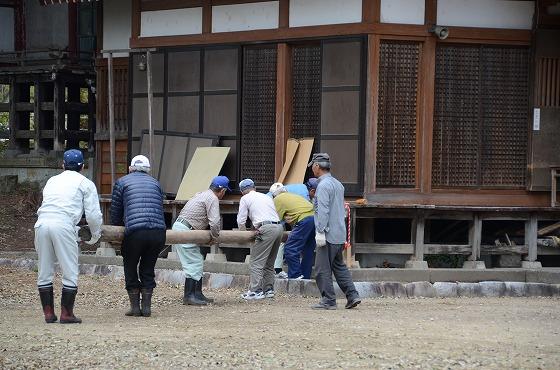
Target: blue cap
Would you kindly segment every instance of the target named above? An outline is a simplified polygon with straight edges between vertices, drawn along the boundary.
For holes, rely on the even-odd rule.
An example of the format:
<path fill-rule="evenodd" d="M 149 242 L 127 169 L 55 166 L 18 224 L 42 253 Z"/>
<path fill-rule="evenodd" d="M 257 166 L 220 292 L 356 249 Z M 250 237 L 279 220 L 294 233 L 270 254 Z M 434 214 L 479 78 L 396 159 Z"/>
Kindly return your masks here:
<path fill-rule="evenodd" d="M 305 185 L 306 185 L 309 190 L 312 190 L 317 188 L 318 183 L 318 179 L 313 177 L 314 178 L 309 178 Z"/>
<path fill-rule="evenodd" d="M 215 188 L 222 189 L 224 188 L 228 190 L 228 191 L 232 191 L 231 190 L 229 187 L 229 178 L 225 176 L 217 176 L 213 178 L 213 179 L 210 186 Z"/>
<path fill-rule="evenodd" d="M 83 165 L 84 164 L 84 160 L 83 155 L 81 151 L 76 149 L 70 149 L 65 152 L 63 157 L 63 161 L 65 168 L 65 169 L 72 170 L 80 169 Z"/>
<path fill-rule="evenodd" d="M 239 184 L 240 191 L 242 192 L 249 188 L 254 188 L 255 186 L 254 181 L 250 179 L 247 178 L 247 179 L 242 180 Z"/>

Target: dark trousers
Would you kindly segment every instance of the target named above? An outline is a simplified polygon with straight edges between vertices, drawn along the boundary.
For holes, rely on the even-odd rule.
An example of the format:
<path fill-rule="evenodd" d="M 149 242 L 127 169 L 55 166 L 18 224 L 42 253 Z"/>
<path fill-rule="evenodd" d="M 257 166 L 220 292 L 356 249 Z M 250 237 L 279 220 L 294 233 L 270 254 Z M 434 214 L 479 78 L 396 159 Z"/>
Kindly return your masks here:
<path fill-rule="evenodd" d="M 315 231 L 314 216 L 309 216 L 295 224 L 284 246 L 284 257 L 288 266 L 288 278 L 296 278 L 302 275 L 306 279 L 310 278 L 312 269 L 314 252 L 316 244 L 315 241 Z"/>
<path fill-rule="evenodd" d="M 153 289 L 156 285 L 154 268 L 159 254 L 165 244 L 166 234 L 166 230 L 150 229 L 138 230 L 124 236 L 121 252 L 123 259 L 125 282 L 127 290 L 139 288 Z"/>
<path fill-rule="evenodd" d="M 317 247 L 315 264 L 316 272 L 316 282 L 322 297 L 323 303 L 330 305 L 336 305 L 336 297 L 332 277 L 334 275 L 339 286 L 346 296 L 348 300 L 358 297 L 359 295 L 355 288 L 351 275 L 343 260 L 342 252 L 344 244 L 332 244 L 328 243 L 322 247 Z"/>

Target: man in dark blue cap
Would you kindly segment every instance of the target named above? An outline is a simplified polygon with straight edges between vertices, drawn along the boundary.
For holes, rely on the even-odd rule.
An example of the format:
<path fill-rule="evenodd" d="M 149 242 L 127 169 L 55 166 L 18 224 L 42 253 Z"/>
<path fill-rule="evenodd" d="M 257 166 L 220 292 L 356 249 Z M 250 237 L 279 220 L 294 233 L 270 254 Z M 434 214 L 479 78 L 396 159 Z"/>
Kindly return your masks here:
<path fill-rule="evenodd" d="M 196 194 L 188 201 L 181 211 L 177 219 L 173 225 L 172 229 L 177 231 L 204 230 L 210 228 L 212 239 L 212 243 L 218 243 L 219 234 L 221 226 L 219 204 L 219 200 L 223 198 L 227 190 L 231 190 L 229 187 L 229 179 L 225 176 L 218 176 L 213 178 L 208 190 Z M 213 302 L 213 299 L 208 298 L 202 294 L 203 260 L 199 245 L 193 244 L 176 244 L 175 248 L 181 262 L 183 270 L 185 274 L 185 283 L 183 300 L 183 304 L 201 306 Z"/>
<path fill-rule="evenodd" d="M 91 231 L 91 239 L 85 243 L 92 245 L 96 243 L 101 235 L 102 216 L 96 187 L 92 182 L 80 173 L 83 168 L 84 161 L 82 152 L 72 148 L 64 153 L 63 166 L 64 171 L 60 174 L 52 177 L 48 180 L 43 190 L 43 201 L 37 213 L 38 219 L 34 227 L 35 233 L 35 247 L 39 257 L 38 288 L 46 322 L 51 323 L 57 320 L 54 310 L 53 280 L 55 271 L 54 265 L 57 259 L 63 272 L 62 280 L 63 286 L 62 290 L 60 323 L 81 323 L 81 319 L 75 316 L 73 312 L 78 282 L 78 259 L 79 251 L 77 230 L 76 226 L 80 221 L 84 212 Z"/>

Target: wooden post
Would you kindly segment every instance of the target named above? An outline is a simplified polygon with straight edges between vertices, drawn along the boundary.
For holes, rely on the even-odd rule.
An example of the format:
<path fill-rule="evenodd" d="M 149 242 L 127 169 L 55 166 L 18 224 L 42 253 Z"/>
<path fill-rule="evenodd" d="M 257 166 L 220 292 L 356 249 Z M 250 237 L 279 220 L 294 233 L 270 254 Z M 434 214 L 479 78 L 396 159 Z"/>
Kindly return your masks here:
<path fill-rule="evenodd" d="M 425 215 L 422 211 L 418 211 L 412 222 L 411 234 L 412 241 L 414 245 L 414 254 L 410 260 L 405 263 L 405 268 L 423 269 L 427 269 L 428 265 L 426 261 L 424 261 L 424 241 L 425 219 Z"/>
<path fill-rule="evenodd" d="M 153 99 L 152 82 L 152 55 L 150 50 L 146 51 L 147 75 L 147 79 L 148 101 L 148 113 L 149 135 L 149 159 L 151 164 L 155 163 L 154 162 L 154 134 L 152 116 Z"/>
<path fill-rule="evenodd" d="M 537 218 L 535 214 L 531 214 L 529 219 L 526 221 L 525 230 L 525 244 L 528 248 L 528 252 L 527 261 L 531 262 L 535 262 L 537 259 L 537 247 L 538 227 L 538 223 Z"/>
<path fill-rule="evenodd" d="M 56 151 L 64 151 L 65 109 L 65 87 L 63 82 L 60 77 L 55 77 L 54 82 L 54 91 L 53 104 L 54 126 L 53 128 L 54 132 L 54 136 L 53 149 Z"/>
<path fill-rule="evenodd" d="M 472 248 L 472 252 L 469 260 L 464 262 L 463 268 L 472 269 L 485 269 L 485 264 L 483 261 L 479 261 L 481 249 L 482 220 L 479 214 L 475 213 L 474 212 L 469 231 L 469 243 Z"/>
<path fill-rule="evenodd" d="M 282 170 L 284 162 L 286 143 L 288 139 L 290 130 L 291 122 L 291 51 L 289 46 L 285 43 L 279 43 L 277 47 L 277 79 L 276 114 L 276 130 L 275 153 L 275 178 L 278 179 Z"/>
<path fill-rule="evenodd" d="M 41 123 L 42 123 L 40 118 L 41 114 L 41 108 L 40 106 L 43 99 L 43 93 L 40 88 L 40 84 L 37 79 L 34 83 L 34 148 L 35 152 L 39 152 L 41 148 L 40 147 Z"/>
<path fill-rule="evenodd" d="M 115 164 L 116 159 L 115 156 L 115 136 L 114 129 L 115 131 L 114 122 L 114 101 L 113 78 L 113 53 L 109 51 L 108 60 L 108 74 L 107 72 L 108 80 L 108 88 L 109 122 L 109 129 L 110 151 L 110 158 L 111 180 L 111 189 L 115 182 L 116 165 Z"/>

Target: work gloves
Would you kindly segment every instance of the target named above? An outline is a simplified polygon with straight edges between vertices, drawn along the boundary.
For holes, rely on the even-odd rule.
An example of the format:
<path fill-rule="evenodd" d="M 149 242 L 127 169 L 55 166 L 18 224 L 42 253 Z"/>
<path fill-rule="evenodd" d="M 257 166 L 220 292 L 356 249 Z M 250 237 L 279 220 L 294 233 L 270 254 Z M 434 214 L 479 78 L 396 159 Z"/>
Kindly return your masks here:
<path fill-rule="evenodd" d="M 90 239 L 87 241 L 85 241 L 86 244 L 91 245 L 95 244 L 100 239 L 101 235 L 101 233 L 97 234 L 92 234 Z"/>
<path fill-rule="evenodd" d="M 101 233 L 96 234 L 92 234 L 90 229 L 89 226 L 84 226 L 75 228 L 78 229 L 78 242 L 83 241 L 88 245 L 92 245 L 96 243 L 100 238 L 101 237 Z"/>
<path fill-rule="evenodd" d="M 326 245 L 326 240 L 325 233 L 316 232 L 315 240 L 316 242 L 316 246 L 318 247 L 322 247 Z"/>

